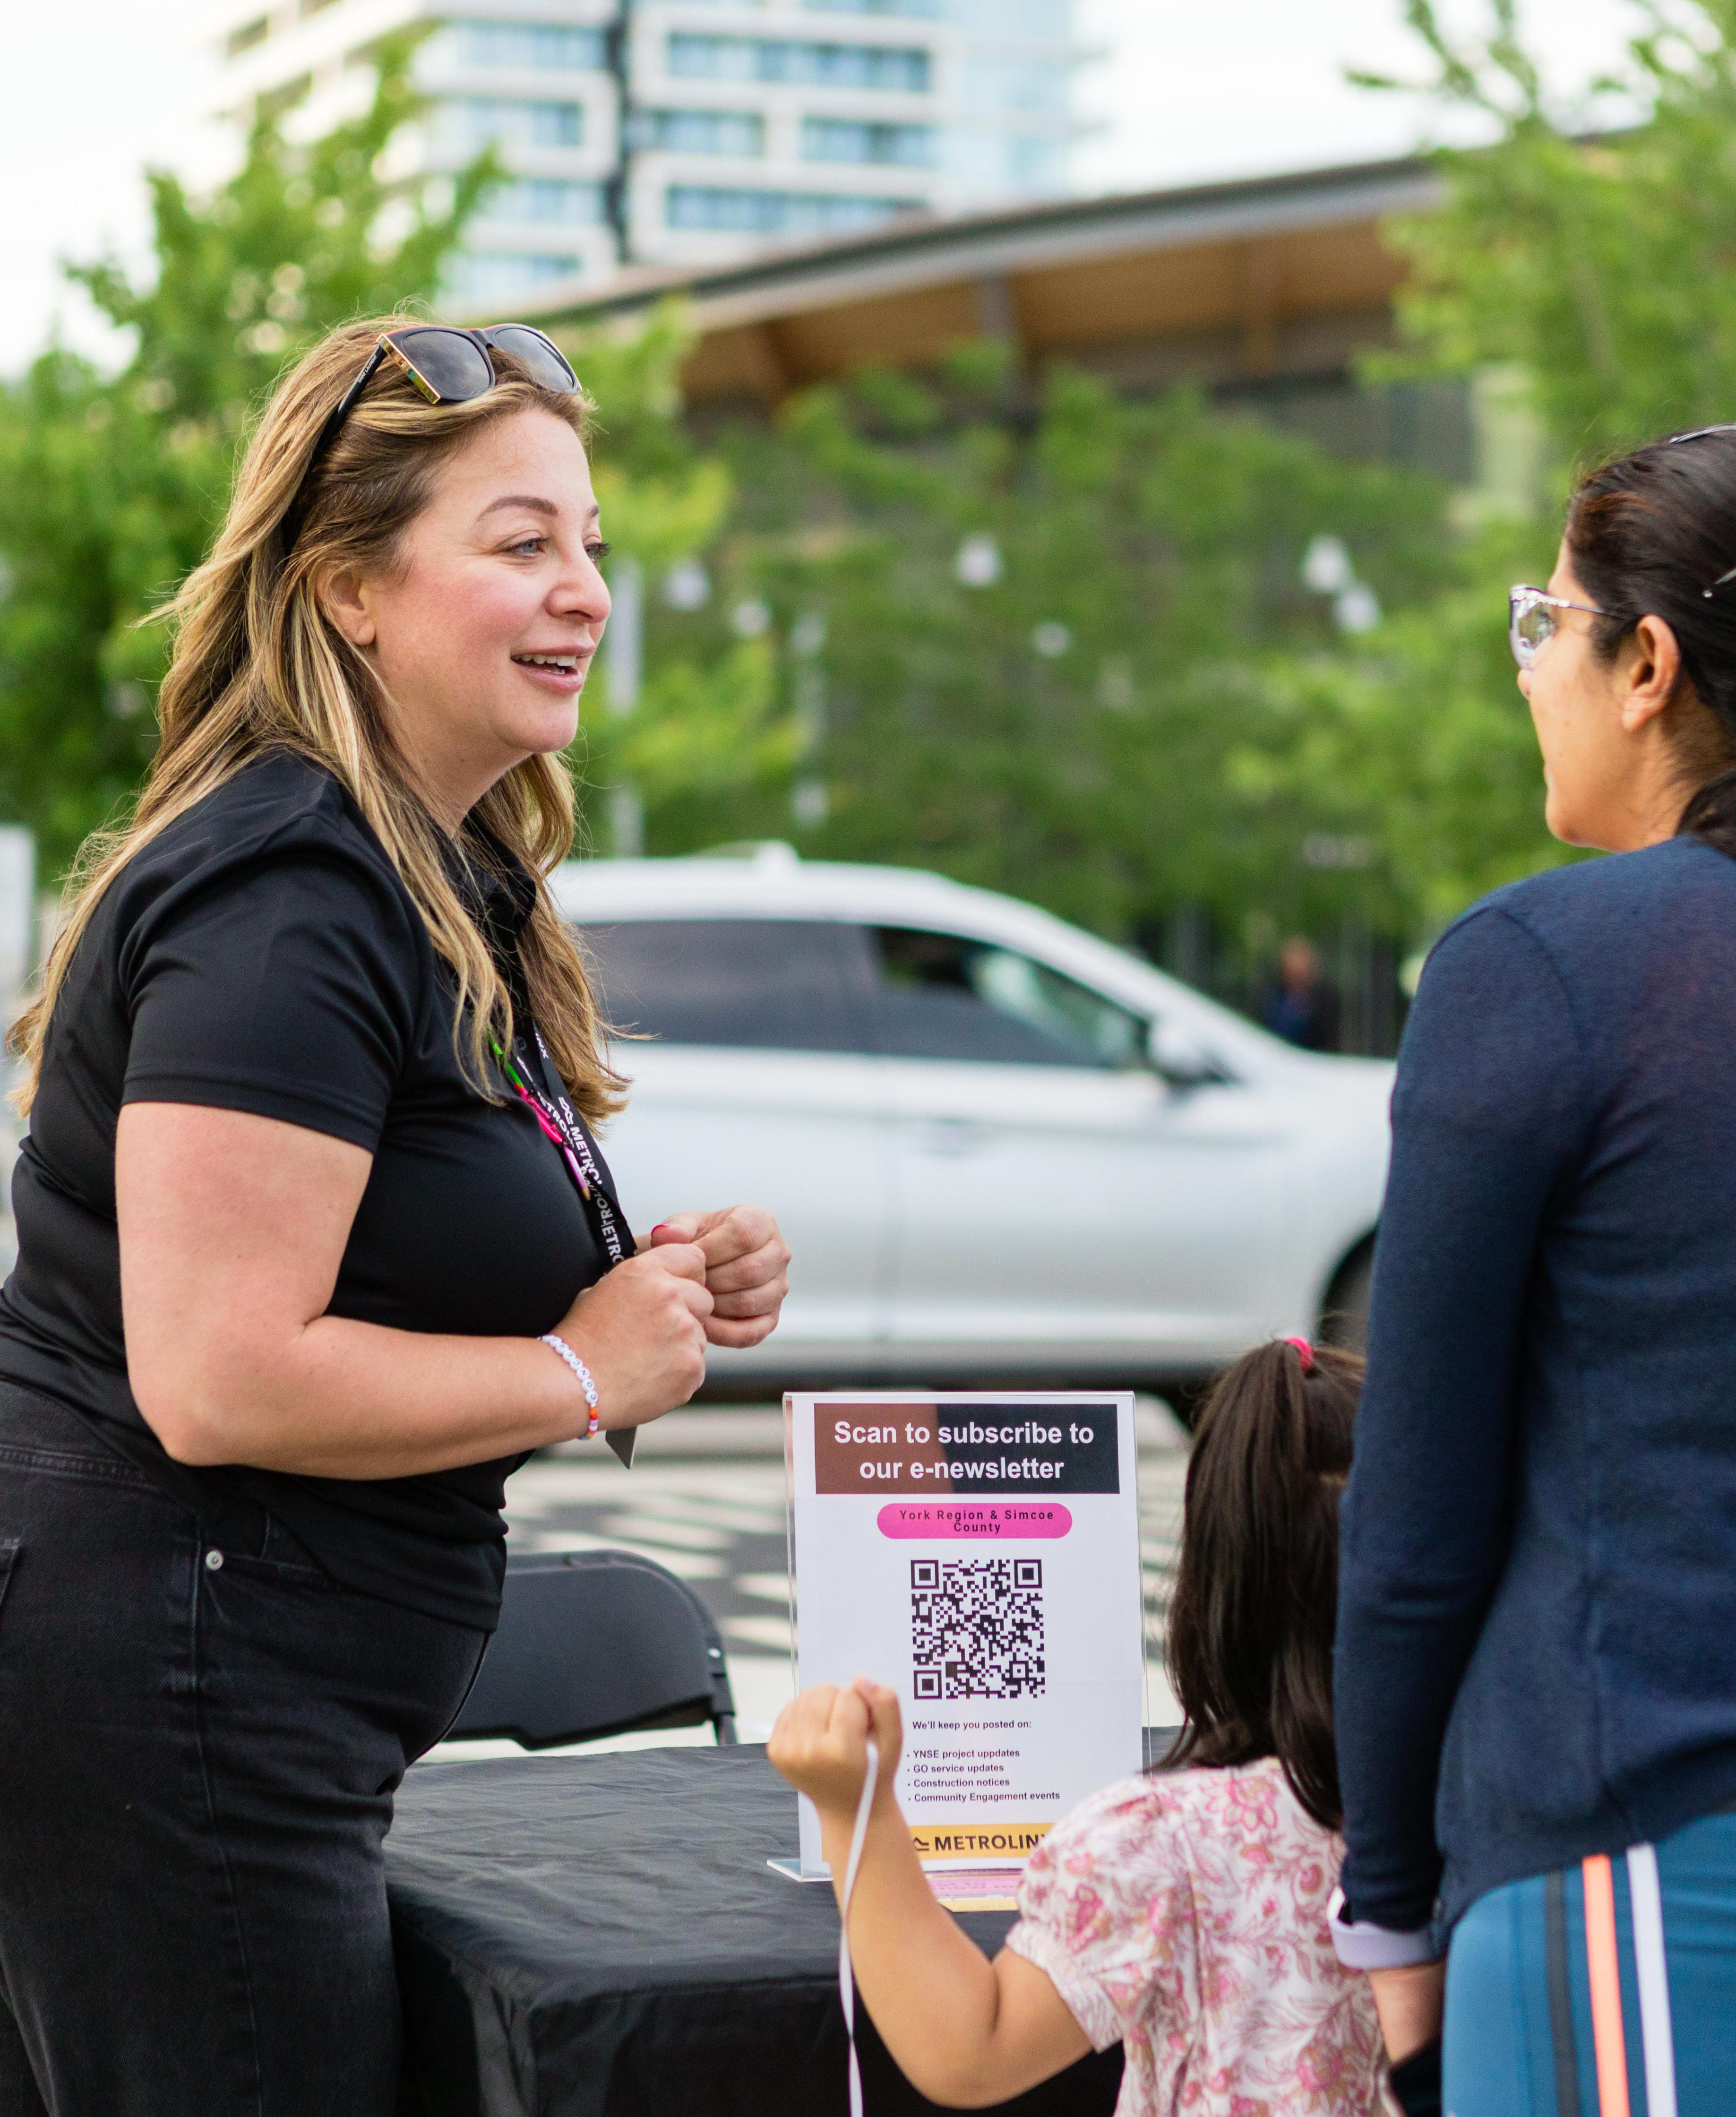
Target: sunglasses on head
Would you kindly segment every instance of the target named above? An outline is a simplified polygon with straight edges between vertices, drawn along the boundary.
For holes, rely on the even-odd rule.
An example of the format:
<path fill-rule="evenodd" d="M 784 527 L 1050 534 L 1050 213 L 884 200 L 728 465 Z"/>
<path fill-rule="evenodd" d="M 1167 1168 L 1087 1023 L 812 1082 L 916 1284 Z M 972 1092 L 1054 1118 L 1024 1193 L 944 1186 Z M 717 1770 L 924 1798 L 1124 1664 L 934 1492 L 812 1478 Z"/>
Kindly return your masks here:
<path fill-rule="evenodd" d="M 301 487 L 285 519 L 297 528 L 308 482 L 329 451 L 372 376 L 389 360 L 396 363 L 427 402 L 435 405 L 469 402 L 487 393 L 499 380 L 491 354 L 496 350 L 509 357 L 536 386 L 555 394 L 571 394 L 580 388 L 576 373 L 558 347 L 541 331 L 521 324 L 502 324 L 477 330 L 434 325 L 411 325 L 381 334 L 365 365 L 324 422 L 304 471 Z"/>

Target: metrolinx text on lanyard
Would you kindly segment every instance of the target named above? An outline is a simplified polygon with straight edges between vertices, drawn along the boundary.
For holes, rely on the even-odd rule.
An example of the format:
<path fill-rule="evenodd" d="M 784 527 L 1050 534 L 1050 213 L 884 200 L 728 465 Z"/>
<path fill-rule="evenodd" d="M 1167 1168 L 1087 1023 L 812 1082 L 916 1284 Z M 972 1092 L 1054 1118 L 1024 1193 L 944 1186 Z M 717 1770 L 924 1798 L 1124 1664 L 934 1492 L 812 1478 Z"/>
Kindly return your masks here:
<path fill-rule="evenodd" d="M 550 1101 L 527 1078 L 515 1060 L 495 1042 L 492 1045 L 509 1084 L 531 1110 L 546 1136 L 561 1153 L 585 1208 L 594 1223 L 611 1267 L 622 1261 L 629 1253 L 623 1215 L 601 1171 L 587 1132 L 563 1090 Z M 546 1078 L 559 1079 L 540 1029 L 532 1029 Z"/>

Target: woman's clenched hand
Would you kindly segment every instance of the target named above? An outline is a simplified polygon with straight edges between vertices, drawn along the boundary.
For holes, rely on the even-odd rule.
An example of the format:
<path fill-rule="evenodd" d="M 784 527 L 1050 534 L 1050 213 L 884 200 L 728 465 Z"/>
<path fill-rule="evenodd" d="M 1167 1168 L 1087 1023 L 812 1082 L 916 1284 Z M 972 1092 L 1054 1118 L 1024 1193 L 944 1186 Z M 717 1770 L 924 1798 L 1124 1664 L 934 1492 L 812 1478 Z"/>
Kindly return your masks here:
<path fill-rule="evenodd" d="M 787 1269 L 791 1255 L 771 1213 L 757 1206 L 742 1205 L 708 1213 L 688 1212 L 674 1215 L 652 1229 L 641 1255 L 658 1256 L 668 1246 L 695 1246 L 705 1257 L 703 1283 L 714 1303 L 705 1324 L 705 1336 L 712 1344 L 739 1349 L 758 1345 L 775 1330 L 788 1288 Z"/>
<path fill-rule="evenodd" d="M 704 1379 L 706 1338 L 715 1302 L 707 1286 L 707 1257 L 697 1243 L 671 1242 L 626 1260 L 579 1294 L 559 1330 L 590 1367 L 599 1391 L 598 1418 L 607 1430 L 641 1425 L 689 1400 Z"/>

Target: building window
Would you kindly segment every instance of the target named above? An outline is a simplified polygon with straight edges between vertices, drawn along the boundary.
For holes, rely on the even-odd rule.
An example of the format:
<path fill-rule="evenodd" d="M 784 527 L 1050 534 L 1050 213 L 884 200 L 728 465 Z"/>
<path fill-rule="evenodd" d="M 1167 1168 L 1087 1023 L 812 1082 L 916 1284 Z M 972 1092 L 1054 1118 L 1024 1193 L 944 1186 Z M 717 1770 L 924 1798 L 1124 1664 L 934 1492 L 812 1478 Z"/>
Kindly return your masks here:
<path fill-rule="evenodd" d="M 1029 112 L 1063 116 L 1068 107 L 1069 86 L 1066 69 L 1027 59 L 979 53 L 968 55 L 960 70 L 958 86 L 959 99 L 966 108 L 988 112 Z"/>
<path fill-rule="evenodd" d="M 237 26 L 228 33 L 225 44 L 226 56 L 232 61 L 265 41 L 269 35 L 270 24 L 269 16 L 262 16 Z"/>
<path fill-rule="evenodd" d="M 670 74 L 684 77 L 787 82 L 813 86 L 890 90 L 913 94 L 928 93 L 930 85 L 930 54 L 926 49 L 824 44 L 788 39 L 753 39 L 675 32 L 669 37 L 668 63 Z"/>
<path fill-rule="evenodd" d="M 1015 191 L 1061 192 L 1066 188 L 1066 160 L 1064 144 L 1052 138 L 1013 136 L 1006 142 L 1009 187 Z"/>
<path fill-rule="evenodd" d="M 923 210 L 922 200 L 806 194 L 771 190 L 676 185 L 667 191 L 666 218 L 670 227 L 737 233 L 821 236 L 858 232 L 878 227 L 900 214 Z"/>
<path fill-rule="evenodd" d="M 802 154 L 804 159 L 823 162 L 888 164 L 917 167 L 932 166 L 936 157 L 936 136 L 932 127 L 810 118 L 804 120 L 802 129 Z"/>
<path fill-rule="evenodd" d="M 1045 39 L 1065 46 L 1071 43 L 1073 28 L 1071 0 L 947 0 L 946 12 L 950 22 L 967 35 L 990 38 Z"/>
<path fill-rule="evenodd" d="M 490 222 L 598 225 L 606 219 L 603 189 L 600 183 L 565 179 L 524 178 L 500 184 L 489 193 L 480 210 L 479 219 Z"/>
<path fill-rule="evenodd" d="M 467 253 L 455 260 L 446 278 L 446 291 L 455 301 L 479 303 L 509 300 L 520 294 L 580 275 L 582 259 L 572 254 L 500 252 Z"/>
<path fill-rule="evenodd" d="M 451 25 L 461 61 L 478 67 L 509 67 L 534 71 L 599 71 L 607 64 L 605 34 L 600 29 L 534 23 L 461 21 Z"/>
<path fill-rule="evenodd" d="M 256 99 L 256 108 L 260 118 L 274 121 L 306 99 L 311 91 L 313 82 L 311 71 L 306 71 L 273 88 L 262 90 Z"/>
<path fill-rule="evenodd" d="M 440 128 L 447 143 L 472 153 L 495 142 L 518 149 L 559 149 L 576 147 L 583 144 L 583 107 L 576 102 L 459 96 L 444 100 L 440 106 Z"/>
<path fill-rule="evenodd" d="M 928 19 L 938 19 L 942 13 L 942 0 L 802 0 L 803 6 L 809 12 Z"/>
<path fill-rule="evenodd" d="M 690 154 L 756 157 L 764 154 L 763 119 L 753 113 L 687 109 L 665 109 L 638 113 L 633 122 L 636 145 Z"/>

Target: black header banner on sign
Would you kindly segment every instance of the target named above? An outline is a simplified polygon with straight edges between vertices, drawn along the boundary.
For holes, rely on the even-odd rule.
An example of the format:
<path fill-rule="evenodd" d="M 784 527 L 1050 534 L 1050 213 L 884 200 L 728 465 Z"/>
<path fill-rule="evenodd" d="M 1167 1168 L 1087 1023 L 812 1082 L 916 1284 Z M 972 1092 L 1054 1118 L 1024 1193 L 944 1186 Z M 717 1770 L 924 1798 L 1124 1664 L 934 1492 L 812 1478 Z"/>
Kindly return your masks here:
<path fill-rule="evenodd" d="M 919 1403 L 854 1403 L 823 1400 L 815 1405 L 816 1491 L 821 1494 L 899 1492 L 939 1498 L 960 1496 L 1022 1498 L 1120 1491 L 1117 1409 L 1113 1401 L 1045 1405 L 1027 1402 Z"/>

